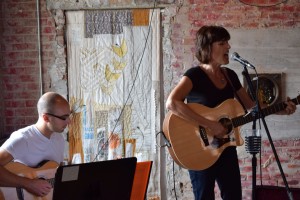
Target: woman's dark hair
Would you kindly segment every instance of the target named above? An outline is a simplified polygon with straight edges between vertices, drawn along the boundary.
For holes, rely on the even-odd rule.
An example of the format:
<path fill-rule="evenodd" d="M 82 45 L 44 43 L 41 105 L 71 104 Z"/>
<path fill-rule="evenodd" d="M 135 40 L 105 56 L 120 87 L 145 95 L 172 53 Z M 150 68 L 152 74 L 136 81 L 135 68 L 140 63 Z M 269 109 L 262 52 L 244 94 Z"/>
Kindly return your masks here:
<path fill-rule="evenodd" d="M 200 62 L 204 64 L 208 64 L 210 62 L 211 54 L 211 48 L 213 43 L 215 42 L 222 41 L 226 41 L 230 40 L 230 35 L 228 31 L 224 28 L 220 26 L 203 26 L 197 31 L 196 36 L 196 51 L 195 55 Z"/>

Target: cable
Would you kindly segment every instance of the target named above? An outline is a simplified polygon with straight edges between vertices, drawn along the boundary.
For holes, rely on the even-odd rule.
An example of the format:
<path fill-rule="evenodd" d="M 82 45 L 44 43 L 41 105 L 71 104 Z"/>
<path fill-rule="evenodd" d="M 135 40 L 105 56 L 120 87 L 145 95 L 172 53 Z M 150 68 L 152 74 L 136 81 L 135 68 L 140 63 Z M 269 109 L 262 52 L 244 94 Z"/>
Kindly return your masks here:
<path fill-rule="evenodd" d="M 140 151 L 143 146 L 144 142 L 144 135 L 139 126 L 137 126 L 137 128 L 140 132 L 142 135 L 142 142 L 140 147 L 137 151 L 137 153 Z"/>
<path fill-rule="evenodd" d="M 158 135 L 161 134 L 162 135 L 164 140 L 165 140 L 165 144 L 163 145 L 158 144 L 156 143 L 157 146 L 161 148 L 164 147 L 171 147 L 171 144 L 165 135 L 163 131 L 160 131 L 156 133 L 156 139 Z"/>
<path fill-rule="evenodd" d="M 175 179 L 175 167 L 174 162 L 175 164 L 174 159 L 172 163 L 173 171 L 173 183 L 174 191 L 175 199 L 177 200 L 176 188 Z"/>

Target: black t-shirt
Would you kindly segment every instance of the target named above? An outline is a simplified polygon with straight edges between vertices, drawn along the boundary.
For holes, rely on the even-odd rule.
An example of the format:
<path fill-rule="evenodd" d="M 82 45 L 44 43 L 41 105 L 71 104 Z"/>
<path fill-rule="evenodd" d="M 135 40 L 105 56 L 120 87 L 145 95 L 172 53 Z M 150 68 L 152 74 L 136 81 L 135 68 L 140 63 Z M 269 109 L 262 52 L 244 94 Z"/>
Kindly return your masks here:
<path fill-rule="evenodd" d="M 234 92 L 232 87 L 228 81 L 227 82 L 226 86 L 222 89 L 217 88 L 204 71 L 198 66 L 189 69 L 185 72 L 184 76 L 187 76 L 191 80 L 193 85 L 192 89 L 185 99 L 187 99 L 187 103 L 197 103 L 205 105 L 205 106 L 213 108 L 220 104 L 226 100 L 232 98 L 234 98 Z M 232 83 L 236 91 L 238 91 L 242 86 L 240 82 L 236 73 L 232 70 L 224 67 L 226 69 L 228 76 Z"/>

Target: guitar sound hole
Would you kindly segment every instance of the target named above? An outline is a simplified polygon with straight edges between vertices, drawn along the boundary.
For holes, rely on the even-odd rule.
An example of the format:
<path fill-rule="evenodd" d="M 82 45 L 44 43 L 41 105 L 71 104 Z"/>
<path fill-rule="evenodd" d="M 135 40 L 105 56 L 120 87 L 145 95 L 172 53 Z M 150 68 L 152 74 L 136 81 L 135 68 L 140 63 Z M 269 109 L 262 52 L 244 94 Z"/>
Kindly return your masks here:
<path fill-rule="evenodd" d="M 227 129 L 227 134 L 231 133 L 232 129 L 233 131 L 233 126 L 231 120 L 227 118 L 222 118 L 218 121 L 223 125 L 223 127 Z"/>

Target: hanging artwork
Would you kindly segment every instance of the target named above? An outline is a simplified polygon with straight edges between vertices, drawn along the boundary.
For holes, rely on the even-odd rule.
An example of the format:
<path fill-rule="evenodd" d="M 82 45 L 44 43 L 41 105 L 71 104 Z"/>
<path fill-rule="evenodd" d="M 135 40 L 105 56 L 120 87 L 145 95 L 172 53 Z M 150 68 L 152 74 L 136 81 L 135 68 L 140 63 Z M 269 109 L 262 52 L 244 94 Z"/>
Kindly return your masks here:
<path fill-rule="evenodd" d="M 135 9 L 131 10 L 103 10 L 71 11 L 66 13 L 67 25 L 68 75 L 69 98 L 73 99 L 71 103 L 83 102 L 84 107 L 73 124 L 81 124 L 80 134 L 77 127 L 76 137 L 70 136 L 70 161 L 75 154 L 83 154 L 82 162 L 90 162 L 123 158 L 135 156 L 139 161 L 158 160 L 159 156 L 156 147 L 156 134 L 160 125 L 160 118 L 158 114 L 160 92 L 159 88 L 160 66 L 160 9 Z M 153 166 L 153 172 L 159 164 L 155 162 Z M 81 135 L 80 140 L 77 135 Z"/>

